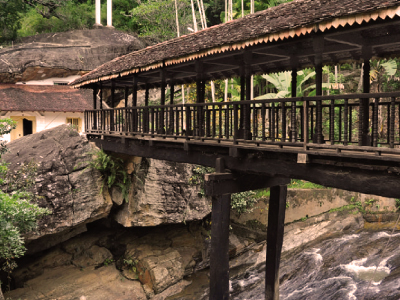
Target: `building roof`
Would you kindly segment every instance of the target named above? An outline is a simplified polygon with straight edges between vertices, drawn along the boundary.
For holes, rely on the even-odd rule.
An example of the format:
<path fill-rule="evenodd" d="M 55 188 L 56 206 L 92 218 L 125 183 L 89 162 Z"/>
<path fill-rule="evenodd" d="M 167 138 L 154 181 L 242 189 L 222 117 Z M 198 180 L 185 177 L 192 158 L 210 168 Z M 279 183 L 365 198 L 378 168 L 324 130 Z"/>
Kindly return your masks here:
<path fill-rule="evenodd" d="M 76 87 L 82 86 L 100 81 L 104 81 L 136 73 L 147 71 L 188 61 L 223 52 L 244 49 L 249 46 L 283 40 L 293 37 L 299 37 L 315 32 L 356 24 L 366 23 L 380 19 L 393 18 L 400 15 L 400 0 L 295 0 L 295 1 L 287 3 L 253 14 L 191 34 L 170 40 L 126 55 L 115 59 L 95 69 L 72 83 Z"/>
<path fill-rule="evenodd" d="M 87 90 L 77 90 L 67 86 L 62 86 L 52 85 L 46 86 L 44 85 L 0 84 L 0 111 L 43 111 L 58 112 L 83 112 L 86 110 L 92 109 L 92 93 Z"/>

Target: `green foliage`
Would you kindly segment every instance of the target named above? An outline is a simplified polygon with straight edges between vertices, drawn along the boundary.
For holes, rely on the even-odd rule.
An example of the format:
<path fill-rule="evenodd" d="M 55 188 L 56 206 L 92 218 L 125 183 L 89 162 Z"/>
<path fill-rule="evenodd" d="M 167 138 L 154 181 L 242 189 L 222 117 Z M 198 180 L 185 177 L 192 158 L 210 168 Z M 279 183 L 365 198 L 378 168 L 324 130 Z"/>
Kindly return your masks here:
<path fill-rule="evenodd" d="M 0 192 L 0 253 L 1 269 L 9 274 L 16 266 L 14 259 L 23 256 L 26 250 L 23 237 L 21 235 L 37 228 L 37 220 L 43 216 L 49 214 L 49 210 L 40 207 L 30 201 L 36 197 L 32 193 L 28 192 L 29 188 L 35 183 L 36 166 L 33 162 L 23 165 L 15 173 L 10 173 L 5 162 L 0 162 L 0 185 L 2 189 Z M 13 121 L 3 118 L 0 122 L 0 137 L 10 132 L 16 126 Z M 6 145 L 1 143 L 0 155 L 6 151 Z"/>
<path fill-rule="evenodd" d="M 395 199 L 395 207 L 398 209 L 396 210 L 400 210 L 400 199 L 396 198 L 398 199 Z"/>
<path fill-rule="evenodd" d="M 130 11 L 132 18 L 132 26 L 140 36 L 153 38 L 158 41 L 163 41 L 177 37 L 177 30 L 175 16 L 175 0 L 149 0 L 141 2 L 141 5 L 136 7 Z M 189 27 L 193 27 L 192 15 L 190 1 L 186 0 L 180 0 L 178 3 L 178 13 L 180 33 L 182 35 L 190 33 L 187 28 Z"/>
<path fill-rule="evenodd" d="M 257 192 L 251 191 L 246 191 L 244 192 L 236 193 L 231 195 L 231 208 L 236 211 L 239 215 L 243 213 L 250 212 L 251 212 L 254 207 L 254 205 L 259 200 L 255 197 L 256 193 Z"/>
<path fill-rule="evenodd" d="M 138 271 L 137 268 L 138 261 L 137 259 L 129 258 L 128 259 L 124 259 L 123 261 L 123 265 L 133 272 L 136 273 Z"/>
<path fill-rule="evenodd" d="M 17 32 L 20 37 L 34 35 L 39 33 L 54 32 L 60 32 L 70 30 L 91 28 L 94 24 L 95 20 L 94 15 L 94 5 L 89 1 L 82 3 L 77 3 L 73 1 L 66 1 L 64 4 L 56 9 L 57 13 L 47 18 L 38 12 L 36 8 L 31 8 L 25 15 L 21 22 L 21 29 Z"/>
<path fill-rule="evenodd" d="M 207 167 L 199 165 L 194 165 L 193 169 L 192 170 L 192 175 L 190 179 L 189 178 L 189 183 L 194 185 L 198 185 L 204 183 L 204 175 L 206 174 L 215 172 L 215 169 L 210 167 Z"/>
<path fill-rule="evenodd" d="M 21 12 L 25 10 L 25 6 L 22 0 L 0 0 L 0 44 L 13 40 L 17 37 L 17 31 L 20 26 L 19 20 L 21 16 Z"/>
<path fill-rule="evenodd" d="M 114 260 L 109 258 L 107 258 L 103 263 L 104 266 L 107 266 L 112 264 L 113 262 L 114 264 Z"/>
<path fill-rule="evenodd" d="M 288 184 L 288 188 L 303 189 L 326 189 L 326 187 L 310 182 L 303 180 L 296 179 L 292 179 L 289 185 Z"/>
<path fill-rule="evenodd" d="M 102 149 L 92 153 L 94 158 L 89 162 L 88 167 L 100 171 L 103 177 L 104 183 L 108 188 L 117 187 L 120 189 L 125 200 L 128 201 L 128 196 L 129 188 L 131 181 L 125 169 L 123 160 L 122 159 L 106 154 Z"/>
<path fill-rule="evenodd" d="M 0 156 L 6 152 L 7 150 L 6 145 L 5 147 L 6 142 L 5 141 L 1 141 L 1 137 L 6 134 L 9 134 L 13 128 L 14 130 L 16 126 L 16 124 L 17 123 L 10 119 L 0 119 Z"/>

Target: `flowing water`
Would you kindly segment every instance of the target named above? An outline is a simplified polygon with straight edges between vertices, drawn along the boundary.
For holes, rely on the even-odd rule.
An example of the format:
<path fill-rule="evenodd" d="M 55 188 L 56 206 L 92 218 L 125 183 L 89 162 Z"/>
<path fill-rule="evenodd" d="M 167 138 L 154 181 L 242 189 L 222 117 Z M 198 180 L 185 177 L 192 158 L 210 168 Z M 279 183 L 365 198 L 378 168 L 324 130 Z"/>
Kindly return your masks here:
<path fill-rule="evenodd" d="M 280 272 L 280 299 L 291 300 L 320 300 L 347 299 L 351 300 L 366 299 L 400 299 L 400 233 L 392 234 L 386 231 L 374 232 L 364 231 L 356 234 L 342 234 L 326 239 L 312 242 L 306 245 L 284 253 L 282 257 Z M 265 261 L 261 262 L 259 258 L 266 254 L 265 253 L 247 253 L 236 259 L 236 267 L 231 270 L 231 278 L 230 285 L 231 299 L 240 300 L 257 300 L 264 299 L 265 283 Z M 172 299 L 208 299 L 206 288 L 206 278 L 202 272 L 201 279 L 201 284 L 196 284 L 195 277 L 189 293 L 178 295 Z M 384 251 L 386 245 L 391 235 L 391 240 Z M 249 261 L 254 261 L 253 265 L 249 267 Z"/>

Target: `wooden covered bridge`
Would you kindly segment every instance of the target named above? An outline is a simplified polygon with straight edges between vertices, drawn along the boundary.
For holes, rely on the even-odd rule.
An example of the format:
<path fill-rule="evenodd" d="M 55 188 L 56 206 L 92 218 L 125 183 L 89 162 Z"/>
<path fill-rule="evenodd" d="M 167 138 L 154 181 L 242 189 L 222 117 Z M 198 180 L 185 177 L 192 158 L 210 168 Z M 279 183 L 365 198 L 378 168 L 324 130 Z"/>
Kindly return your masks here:
<path fill-rule="evenodd" d="M 228 236 L 230 194 L 236 192 L 271 187 L 267 240 L 266 299 L 279 299 L 279 265 L 283 234 L 286 194 L 286 185 L 291 178 L 303 179 L 326 186 L 391 197 L 400 197 L 400 92 L 382 93 L 370 93 L 370 60 L 400 56 L 400 0 L 297 0 L 226 23 L 134 52 L 104 64 L 71 84 L 76 87 L 93 89 L 94 108 L 85 112 L 86 133 L 88 137 L 105 150 L 139 156 L 216 167 L 216 173 L 206 175 L 206 193 L 213 197 L 212 218 L 212 243 L 210 279 L 210 299 L 229 299 Z M 283 99 L 252 100 L 250 91 L 252 75 L 292 70 L 292 86 L 296 87 L 296 71 L 306 67 L 314 67 L 316 72 L 316 97 L 297 97 L 296 88 L 292 88 L 292 97 Z M 354 60 L 363 64 L 363 94 L 322 95 L 322 66 Z M 205 98 L 205 85 L 213 80 L 240 77 L 241 101 L 227 102 L 213 102 Z M 197 88 L 196 103 L 174 103 L 174 86 L 195 83 Z M 132 105 L 116 109 L 115 90 L 124 90 L 126 101 L 132 93 Z M 149 105 L 149 89 L 156 87 L 161 89 L 161 105 Z M 105 109 L 97 99 L 105 88 L 111 91 L 111 108 Z M 141 89 L 146 91 L 144 105 L 137 105 L 137 92 Z M 170 97 L 166 99 L 167 87 Z"/>

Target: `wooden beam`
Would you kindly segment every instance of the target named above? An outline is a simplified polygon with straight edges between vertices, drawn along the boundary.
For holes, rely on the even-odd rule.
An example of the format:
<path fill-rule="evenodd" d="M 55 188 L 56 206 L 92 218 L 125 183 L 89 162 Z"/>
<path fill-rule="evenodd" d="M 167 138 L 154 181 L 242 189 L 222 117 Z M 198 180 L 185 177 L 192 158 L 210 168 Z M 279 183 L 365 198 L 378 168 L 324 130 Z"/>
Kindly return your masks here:
<path fill-rule="evenodd" d="M 265 285 L 265 300 L 279 300 L 279 270 L 282 246 L 283 242 L 285 212 L 286 206 L 287 186 L 280 185 L 271 187 L 270 192 L 270 196 L 268 212 L 267 244 L 266 268 Z"/>
<path fill-rule="evenodd" d="M 241 148 L 241 156 L 237 158 L 229 156 L 229 147 L 219 144 L 207 145 L 203 142 L 189 142 L 189 151 L 185 151 L 181 142 L 169 142 L 164 140 L 153 147 L 149 147 L 146 141 L 127 140 L 128 147 L 119 144 L 120 137 L 107 137 L 102 140 L 100 135 L 88 135 L 88 138 L 95 142 L 98 147 L 107 151 L 171 161 L 198 164 L 215 168 L 215 161 L 217 157 L 223 157 L 227 168 L 240 172 L 259 174 L 272 177 L 277 176 L 307 180 L 324 186 L 395 198 L 400 198 L 400 192 L 398 188 L 400 181 L 399 173 L 400 167 L 400 162 L 386 159 L 382 156 L 369 156 L 363 157 L 358 154 L 344 156 L 342 153 L 331 152 L 307 151 L 310 164 L 297 164 L 297 152 L 303 152 L 302 148 L 298 148 L 292 153 L 288 150 L 276 148 L 262 151 L 259 147 L 252 149 L 248 146 Z"/>
<path fill-rule="evenodd" d="M 213 173 L 211 174 L 206 174 L 205 179 L 204 190 L 206 195 L 209 196 L 221 195 L 229 193 L 237 193 L 252 190 L 256 190 L 271 187 L 271 186 L 288 184 L 290 181 L 290 179 L 281 177 L 272 177 L 260 175 L 253 174 L 237 173 Z"/>

